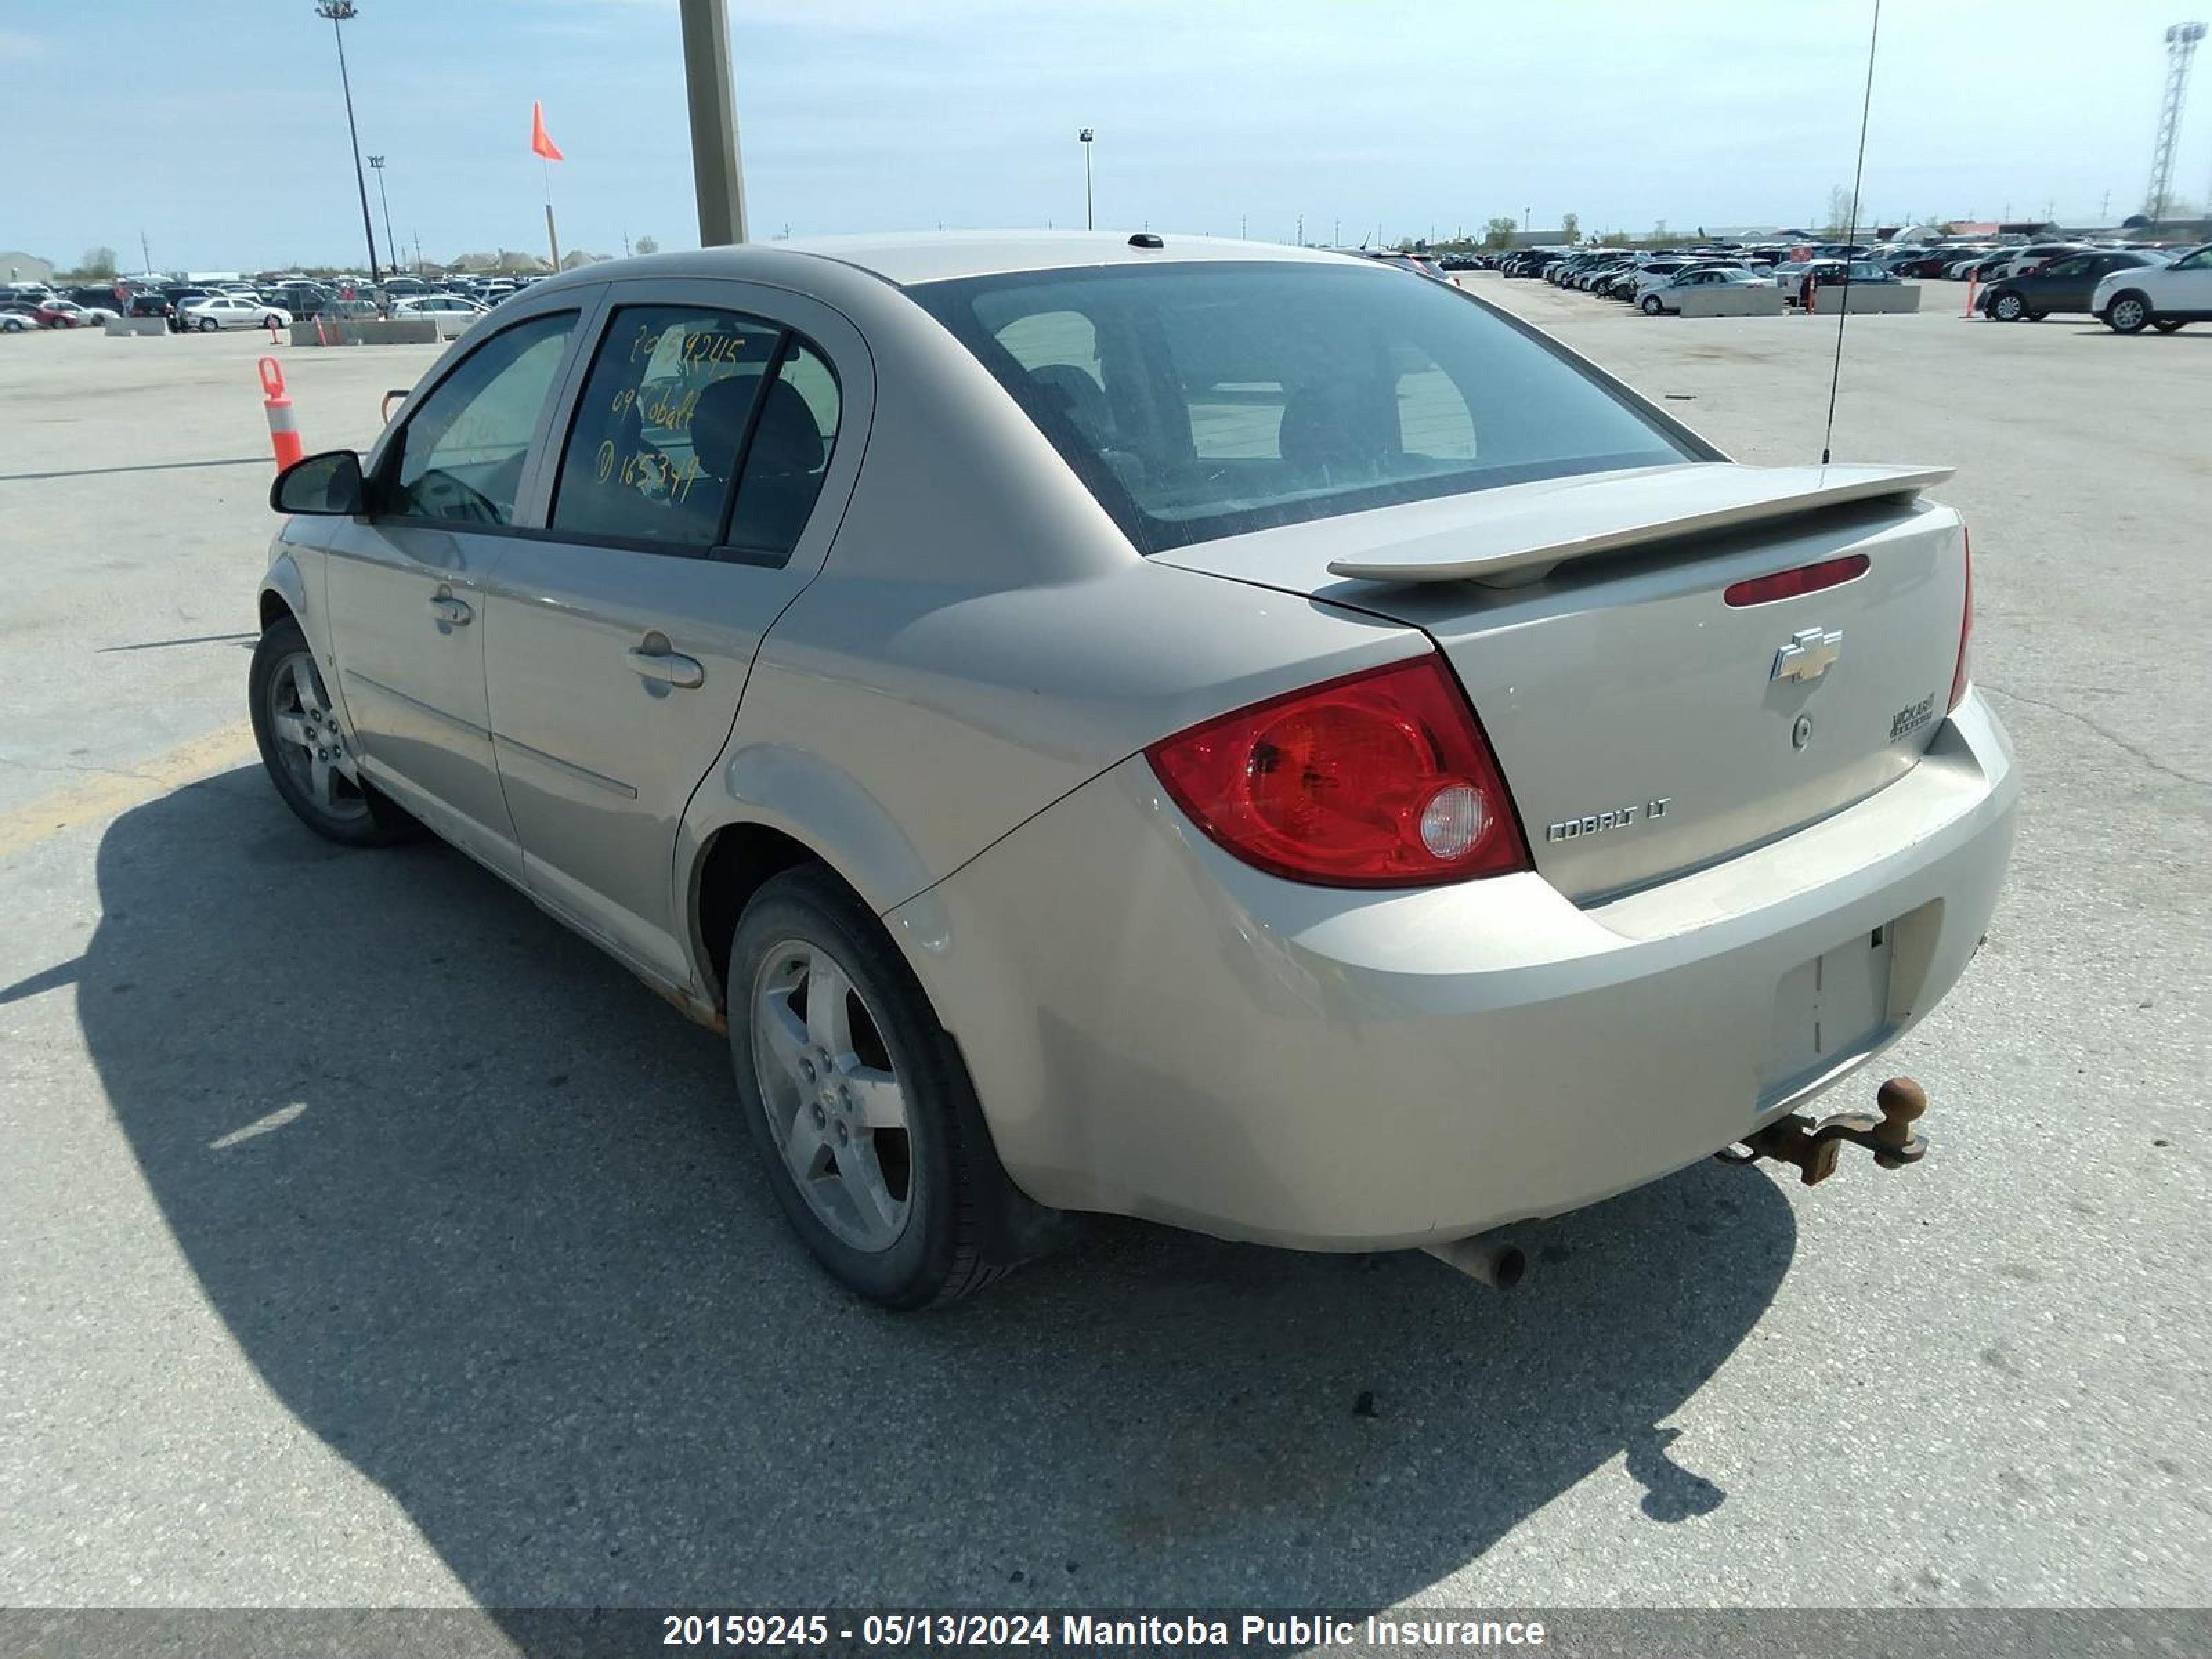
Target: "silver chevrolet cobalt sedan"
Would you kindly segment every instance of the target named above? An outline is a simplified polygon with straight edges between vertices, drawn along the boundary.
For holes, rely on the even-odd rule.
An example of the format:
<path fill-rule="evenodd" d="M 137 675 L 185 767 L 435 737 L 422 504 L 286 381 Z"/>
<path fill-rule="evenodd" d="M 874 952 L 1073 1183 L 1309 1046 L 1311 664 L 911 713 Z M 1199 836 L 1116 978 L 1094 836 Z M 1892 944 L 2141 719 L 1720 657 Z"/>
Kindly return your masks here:
<path fill-rule="evenodd" d="M 602 264 L 538 284 L 487 318 L 416 387 L 370 453 L 313 455 L 283 474 L 251 680 L 252 717 L 275 789 L 320 835 L 373 847 L 427 826 L 730 1038 L 738 1105 L 792 1224 L 832 1274 L 882 1304 L 913 1308 L 970 1291 L 1093 1210 L 1304 1249 L 1438 1249 L 1590 1203 L 1731 1147 L 1779 1153 L 1796 1109 L 1898 1039 L 1955 982 L 1984 933 L 2008 859 L 2017 787 L 2006 734 L 1968 682 L 1968 541 L 1958 514 L 1920 496 L 1941 470 L 1741 466 L 1592 365 L 1472 295 L 1364 259 L 1199 238 L 1017 234 L 791 242 Z"/>

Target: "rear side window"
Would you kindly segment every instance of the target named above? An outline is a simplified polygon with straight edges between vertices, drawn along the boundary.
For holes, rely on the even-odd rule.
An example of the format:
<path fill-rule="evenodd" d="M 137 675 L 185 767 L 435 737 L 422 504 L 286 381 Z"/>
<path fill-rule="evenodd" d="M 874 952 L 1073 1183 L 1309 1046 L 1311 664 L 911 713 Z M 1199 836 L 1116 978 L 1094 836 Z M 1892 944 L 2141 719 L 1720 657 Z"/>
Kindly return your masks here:
<path fill-rule="evenodd" d="M 474 349 L 423 401 L 399 434 L 386 511 L 396 516 L 491 525 L 511 524 L 528 451 L 563 356 L 576 313 L 562 313 L 540 317 L 505 330 Z"/>
<path fill-rule="evenodd" d="M 1350 263 L 1194 264 L 1024 273 L 927 284 L 909 291 L 989 368 L 1141 550 L 1148 551 L 1366 508 L 1542 478 L 1712 457 L 1624 400 L 1533 334 L 1445 285 Z"/>
<path fill-rule="evenodd" d="M 824 361 L 797 337 L 788 337 L 780 366 L 763 398 L 745 455 L 726 544 L 741 555 L 769 562 L 788 556 L 804 529 L 823 484 L 841 417 L 841 399 L 836 379 Z"/>
<path fill-rule="evenodd" d="M 747 556 L 777 559 L 793 546 L 817 496 L 836 431 L 839 405 L 836 380 L 820 356 L 778 325 L 741 313 L 694 307 L 625 307 L 614 314 L 592 366 L 567 443 L 550 527 L 595 540 L 694 550 L 731 545 Z"/>
<path fill-rule="evenodd" d="M 739 313 L 680 307 L 636 307 L 617 311 L 600 344 L 568 435 L 550 527 L 584 536 L 702 549 L 714 544 L 759 393 L 782 343 L 780 326 Z"/>

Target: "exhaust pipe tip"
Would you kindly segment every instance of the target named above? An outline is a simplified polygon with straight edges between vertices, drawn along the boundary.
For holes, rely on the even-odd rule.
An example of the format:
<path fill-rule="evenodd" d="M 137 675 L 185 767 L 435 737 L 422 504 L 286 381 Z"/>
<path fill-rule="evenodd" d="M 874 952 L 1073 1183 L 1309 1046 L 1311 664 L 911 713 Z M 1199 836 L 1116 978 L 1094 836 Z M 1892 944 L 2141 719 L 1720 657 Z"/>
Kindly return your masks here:
<path fill-rule="evenodd" d="M 1526 1273 L 1527 1257 L 1519 1247 L 1479 1236 L 1424 1246 L 1425 1251 L 1475 1281 L 1502 1291 L 1516 1285 Z"/>
<path fill-rule="evenodd" d="M 1492 1277 L 1491 1281 L 1497 1289 L 1510 1289 L 1522 1279 L 1525 1273 L 1527 1262 L 1524 1252 L 1517 1247 L 1508 1245 L 1498 1250 L 1492 1262 Z"/>

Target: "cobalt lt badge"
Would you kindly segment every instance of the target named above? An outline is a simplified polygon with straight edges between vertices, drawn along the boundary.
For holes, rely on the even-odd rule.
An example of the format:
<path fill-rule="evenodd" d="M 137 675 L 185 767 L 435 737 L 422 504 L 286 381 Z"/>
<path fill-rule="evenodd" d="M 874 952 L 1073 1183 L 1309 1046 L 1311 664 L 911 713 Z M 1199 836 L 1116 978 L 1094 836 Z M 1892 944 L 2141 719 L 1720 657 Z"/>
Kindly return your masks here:
<path fill-rule="evenodd" d="M 1839 656 L 1842 631 L 1826 631 L 1817 625 L 1795 633 L 1790 642 L 1777 651 L 1770 677 L 1770 682 L 1789 679 L 1807 683 L 1819 678 Z"/>

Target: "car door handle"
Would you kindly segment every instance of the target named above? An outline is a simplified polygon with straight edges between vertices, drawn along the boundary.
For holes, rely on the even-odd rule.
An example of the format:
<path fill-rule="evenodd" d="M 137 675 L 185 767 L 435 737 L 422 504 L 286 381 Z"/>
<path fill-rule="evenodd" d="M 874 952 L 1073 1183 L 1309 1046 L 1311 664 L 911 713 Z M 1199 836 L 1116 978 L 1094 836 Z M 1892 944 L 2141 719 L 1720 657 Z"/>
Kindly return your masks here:
<path fill-rule="evenodd" d="M 643 678 L 665 683 L 678 689 L 696 689 L 704 684 L 705 667 L 695 659 L 672 651 L 632 647 L 626 653 L 632 668 Z"/>
<path fill-rule="evenodd" d="M 472 621 L 472 609 L 465 602 L 448 595 L 440 595 L 430 599 L 429 607 L 433 614 L 439 621 L 455 626 L 465 626 Z"/>

